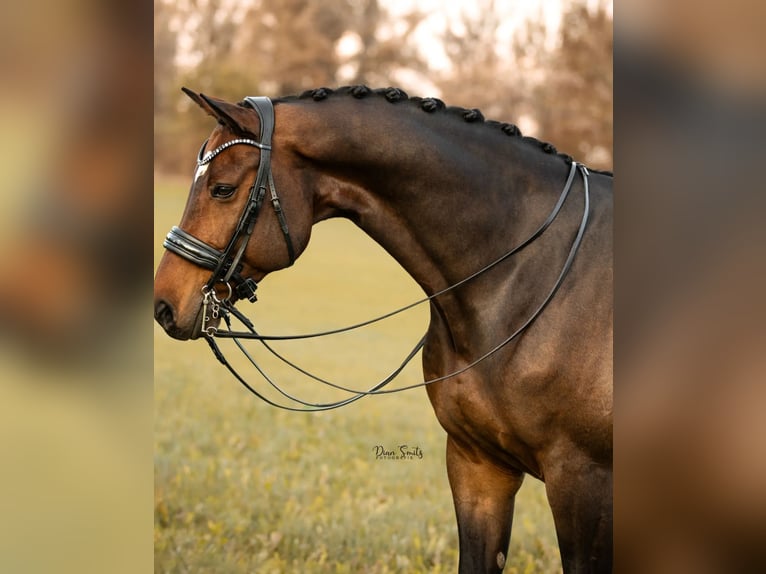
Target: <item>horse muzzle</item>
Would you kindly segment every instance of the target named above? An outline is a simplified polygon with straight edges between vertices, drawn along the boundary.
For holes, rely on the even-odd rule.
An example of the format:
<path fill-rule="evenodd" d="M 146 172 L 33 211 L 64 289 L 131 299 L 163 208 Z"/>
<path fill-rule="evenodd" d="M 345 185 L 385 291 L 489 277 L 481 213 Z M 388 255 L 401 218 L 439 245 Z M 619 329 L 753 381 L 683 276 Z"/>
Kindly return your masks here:
<path fill-rule="evenodd" d="M 203 335 L 205 329 L 216 329 L 220 322 L 220 316 L 209 307 L 202 305 L 194 319 L 189 326 L 184 326 L 179 324 L 176 310 L 169 302 L 163 299 L 159 299 L 155 301 L 154 312 L 154 317 L 157 322 L 169 336 L 175 339 L 182 340 L 197 339 Z"/>

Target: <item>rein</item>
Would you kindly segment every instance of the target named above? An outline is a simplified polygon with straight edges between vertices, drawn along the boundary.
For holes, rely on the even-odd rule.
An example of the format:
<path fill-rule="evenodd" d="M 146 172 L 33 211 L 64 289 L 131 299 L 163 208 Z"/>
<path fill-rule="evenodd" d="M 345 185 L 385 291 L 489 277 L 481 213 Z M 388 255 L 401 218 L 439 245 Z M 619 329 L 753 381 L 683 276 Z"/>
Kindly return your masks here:
<path fill-rule="evenodd" d="M 244 387 L 269 405 L 289 411 L 310 412 L 339 408 L 369 395 L 393 393 L 433 384 L 462 374 L 493 355 L 512 341 L 536 320 L 558 290 L 571 267 L 585 231 L 589 214 L 589 173 L 586 167 L 572 161 L 567 180 L 556 204 L 540 227 L 525 240 L 502 256 L 460 281 L 428 296 L 384 315 L 346 327 L 320 332 L 298 335 L 261 335 L 255 329 L 251 321 L 235 307 L 231 299 L 233 295 L 255 302 L 257 285 L 253 279 L 241 277 L 241 258 L 250 239 L 267 190 L 284 236 L 290 265 L 295 262 L 295 251 L 276 190 L 271 169 L 271 139 L 274 128 L 274 109 L 269 97 L 247 97 L 245 102 L 256 111 L 260 120 L 260 141 L 242 137 L 225 143 L 203 155 L 207 142 L 203 144 L 197 159 L 198 167 L 206 165 L 220 153 L 234 145 L 250 145 L 260 149 L 260 160 L 255 181 L 251 187 L 245 208 L 226 248 L 222 252 L 174 225 L 163 243 L 164 247 L 198 266 L 211 270 L 211 276 L 202 289 L 202 333 L 217 358 Z M 540 237 L 555 219 L 569 194 L 578 168 L 583 179 L 584 191 L 584 210 L 578 230 L 558 278 L 544 300 L 526 321 L 504 340 L 462 368 L 448 374 L 416 384 L 389 390 L 382 389 L 397 376 L 424 346 L 426 335 L 422 337 L 397 368 L 367 391 L 351 389 L 326 380 L 311 373 L 285 358 L 269 345 L 267 341 L 307 339 L 346 332 L 376 323 L 436 298 L 476 278 L 520 251 Z M 306 402 L 286 392 L 269 377 L 243 346 L 239 339 L 260 341 L 266 349 L 286 364 L 313 380 L 354 395 L 346 399 L 327 403 Z M 249 361 L 268 383 L 284 397 L 304 406 L 295 407 L 274 402 L 253 388 L 227 360 L 214 338 L 231 338 Z M 221 282 L 228 288 L 228 295 L 218 298 L 214 286 Z M 231 316 L 240 321 L 248 331 L 232 331 Z M 221 318 L 228 329 L 223 331 L 207 322 Z"/>
<path fill-rule="evenodd" d="M 246 339 L 264 341 L 287 340 L 297 340 L 315 338 L 347 332 L 385 320 L 417 306 L 430 301 L 457 288 L 483 274 L 517 253 L 539 238 L 555 219 L 569 194 L 573 182 L 577 167 L 581 168 L 587 189 L 587 178 L 589 174 L 586 167 L 578 164 L 573 161 L 564 187 L 554 207 L 540 227 L 521 243 L 484 267 L 454 284 L 423 298 L 383 315 L 352 325 L 335 329 L 312 333 L 296 335 L 262 335 L 257 333 L 249 320 L 231 304 L 226 300 L 217 299 L 215 293 L 209 291 L 205 293 L 205 299 L 219 303 L 227 303 L 226 309 L 234 315 L 247 327 L 249 331 L 220 331 L 213 327 L 206 327 L 203 323 L 203 330 L 206 334 L 220 338 Z"/>
<path fill-rule="evenodd" d="M 214 291 L 205 292 L 203 300 L 203 329 L 205 338 L 217 358 L 246 389 L 269 405 L 288 411 L 309 412 L 330 410 L 344 406 L 369 395 L 394 393 L 434 384 L 464 373 L 496 353 L 525 331 L 538 317 L 559 289 L 570 269 L 586 229 L 589 215 L 589 173 L 586 167 L 572 162 L 568 178 L 555 206 L 541 226 L 524 241 L 500 257 L 474 273 L 454 284 L 438 292 L 381 316 L 350 326 L 321 332 L 298 335 L 260 335 L 255 329 L 251 321 L 227 299 L 218 299 Z M 491 269 L 533 242 L 547 229 L 557 216 L 571 189 L 575 174 L 578 168 L 583 178 L 584 190 L 584 210 L 579 227 L 561 271 L 549 293 L 528 319 L 507 338 L 462 368 L 448 374 L 415 384 L 394 389 L 382 389 L 398 376 L 424 346 L 426 335 L 421 338 L 396 369 L 367 391 L 348 388 L 317 376 L 287 359 L 269 345 L 267 341 L 280 340 L 295 340 L 319 337 L 350 331 L 384 320 L 453 290 Z M 304 401 L 286 392 L 270 377 L 243 346 L 239 339 L 259 340 L 269 352 L 286 364 L 306 376 L 318 382 L 354 395 L 346 399 L 328 403 L 313 403 Z M 295 407 L 274 402 L 252 387 L 228 361 L 214 338 L 230 338 L 264 379 L 282 396 L 304 406 Z M 205 328 L 208 307 L 213 318 L 221 317 L 227 325 L 227 331 L 222 331 L 212 327 Z M 245 332 L 232 331 L 230 315 L 235 317 L 249 330 Z"/>

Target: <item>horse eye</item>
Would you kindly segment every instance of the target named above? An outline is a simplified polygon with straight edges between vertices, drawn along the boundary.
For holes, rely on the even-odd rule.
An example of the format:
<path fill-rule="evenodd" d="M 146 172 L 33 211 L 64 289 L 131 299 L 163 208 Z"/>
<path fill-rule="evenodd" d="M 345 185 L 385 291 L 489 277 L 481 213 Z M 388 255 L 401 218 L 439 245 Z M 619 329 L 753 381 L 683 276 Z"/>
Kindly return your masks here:
<path fill-rule="evenodd" d="M 232 196 L 236 190 L 235 186 L 220 184 L 218 184 L 213 187 L 211 194 L 212 196 L 218 198 L 227 198 Z"/>

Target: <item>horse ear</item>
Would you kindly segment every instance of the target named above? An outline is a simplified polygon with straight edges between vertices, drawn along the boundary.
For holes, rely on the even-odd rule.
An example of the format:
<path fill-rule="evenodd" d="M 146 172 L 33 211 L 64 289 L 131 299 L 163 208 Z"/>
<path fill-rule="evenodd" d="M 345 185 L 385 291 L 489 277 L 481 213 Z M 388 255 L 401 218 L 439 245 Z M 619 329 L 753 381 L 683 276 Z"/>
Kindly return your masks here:
<path fill-rule="evenodd" d="M 185 87 L 182 87 L 181 90 L 191 99 L 199 106 L 209 114 L 214 116 L 213 110 L 209 108 L 205 101 L 201 98 L 199 94 Z"/>
<path fill-rule="evenodd" d="M 245 122 L 247 119 L 243 109 L 235 105 L 194 92 L 182 86 L 182 91 L 206 112 L 228 127 L 236 133 L 252 133 L 251 129 L 247 127 Z"/>

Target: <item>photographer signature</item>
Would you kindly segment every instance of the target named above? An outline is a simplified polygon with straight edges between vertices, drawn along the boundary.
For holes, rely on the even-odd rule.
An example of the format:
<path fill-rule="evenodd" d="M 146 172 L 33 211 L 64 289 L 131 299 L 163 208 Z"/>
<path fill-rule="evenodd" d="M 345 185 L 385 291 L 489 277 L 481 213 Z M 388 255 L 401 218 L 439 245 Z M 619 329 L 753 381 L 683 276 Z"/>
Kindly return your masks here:
<path fill-rule="evenodd" d="M 406 460 L 423 459 L 423 452 L 419 446 L 411 446 L 404 444 L 392 449 L 388 449 L 381 445 L 376 445 L 371 448 L 373 452 L 376 460 Z"/>

